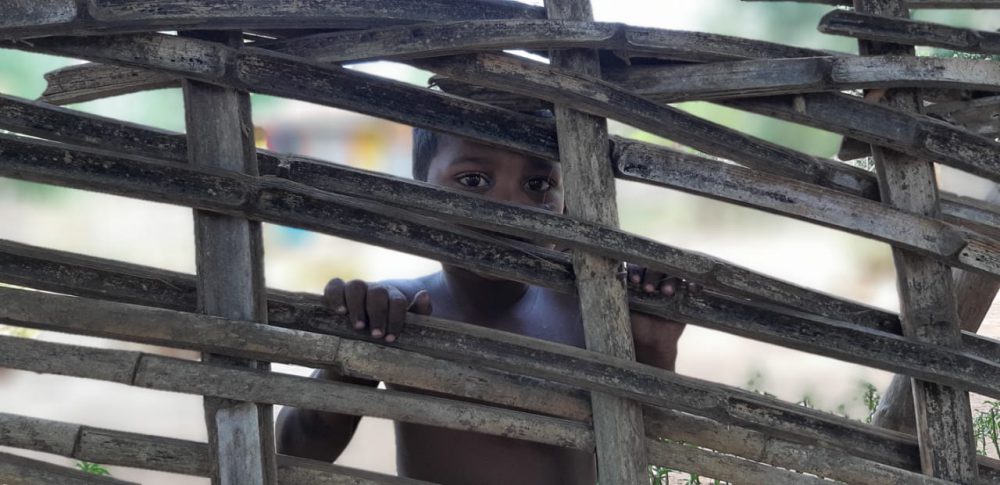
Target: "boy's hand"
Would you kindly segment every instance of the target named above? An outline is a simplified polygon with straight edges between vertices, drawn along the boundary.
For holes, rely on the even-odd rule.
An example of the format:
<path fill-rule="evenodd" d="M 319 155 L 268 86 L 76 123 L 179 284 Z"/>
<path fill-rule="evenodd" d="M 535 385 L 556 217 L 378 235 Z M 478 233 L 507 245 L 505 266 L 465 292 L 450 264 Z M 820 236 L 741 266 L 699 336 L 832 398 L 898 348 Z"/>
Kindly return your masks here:
<path fill-rule="evenodd" d="M 695 294 L 701 292 L 701 286 L 696 283 L 689 283 L 681 278 L 673 277 L 664 273 L 647 269 L 641 266 L 627 264 L 627 284 L 631 287 L 650 294 L 655 293 L 660 293 L 668 298 L 681 291 L 685 291 Z"/>
<path fill-rule="evenodd" d="M 637 361 L 646 364 L 673 371 L 676 361 L 678 341 L 686 325 L 655 316 L 633 311 L 630 316 Z M 635 265 L 627 265 L 627 282 L 629 287 L 650 294 L 658 293 L 669 298 L 681 292 L 696 294 L 701 291 L 701 286 L 676 277 Z"/>
<path fill-rule="evenodd" d="M 390 285 L 375 283 L 370 284 L 360 280 L 353 280 L 346 282 L 339 278 L 334 278 L 328 282 L 324 290 L 323 301 L 329 309 L 340 315 L 349 315 L 355 329 L 369 331 L 372 337 L 378 339 L 383 338 L 388 343 L 394 342 L 403 330 L 406 312 L 412 312 L 423 315 L 429 315 L 432 310 L 430 295 L 426 290 L 421 290 L 416 293 L 411 301 L 397 288 Z"/>

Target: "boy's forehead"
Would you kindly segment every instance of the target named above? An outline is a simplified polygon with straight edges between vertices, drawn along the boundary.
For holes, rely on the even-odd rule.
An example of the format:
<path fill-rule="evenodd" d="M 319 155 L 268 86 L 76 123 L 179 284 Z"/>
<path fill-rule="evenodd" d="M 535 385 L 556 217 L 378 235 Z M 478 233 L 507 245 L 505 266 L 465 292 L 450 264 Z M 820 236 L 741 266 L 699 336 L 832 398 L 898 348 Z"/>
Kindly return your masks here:
<path fill-rule="evenodd" d="M 559 164 L 540 158 L 499 147 L 490 146 L 476 141 L 451 135 L 445 135 L 440 138 L 436 158 L 450 164 L 465 161 L 479 161 L 486 162 L 519 159 L 526 161 L 531 168 L 550 170 L 554 168 L 558 170 Z"/>

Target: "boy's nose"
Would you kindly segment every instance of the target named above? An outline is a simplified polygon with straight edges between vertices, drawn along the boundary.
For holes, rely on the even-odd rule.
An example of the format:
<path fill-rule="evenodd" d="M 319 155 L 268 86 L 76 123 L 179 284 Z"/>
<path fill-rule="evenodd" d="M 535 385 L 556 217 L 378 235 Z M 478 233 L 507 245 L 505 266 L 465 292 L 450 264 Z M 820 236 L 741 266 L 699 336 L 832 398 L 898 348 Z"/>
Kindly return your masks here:
<path fill-rule="evenodd" d="M 503 186 L 499 185 L 492 190 L 489 195 L 494 200 L 522 205 L 532 205 L 535 203 L 531 198 L 519 185 L 509 184 L 504 184 Z"/>

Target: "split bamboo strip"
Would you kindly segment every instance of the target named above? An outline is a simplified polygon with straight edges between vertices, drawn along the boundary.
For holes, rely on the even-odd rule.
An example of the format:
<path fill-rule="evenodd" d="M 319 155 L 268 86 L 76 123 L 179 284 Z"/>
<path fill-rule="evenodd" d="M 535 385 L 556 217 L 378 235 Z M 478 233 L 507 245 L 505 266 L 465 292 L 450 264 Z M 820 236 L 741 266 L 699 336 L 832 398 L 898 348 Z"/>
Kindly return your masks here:
<path fill-rule="evenodd" d="M 2 172 L 22 177 L 34 171 L 33 181 L 73 181 L 77 187 L 105 190 L 134 197 L 184 204 L 363 240 L 433 257 L 472 269 L 552 288 L 561 291 L 570 291 L 572 280 L 558 253 L 532 249 L 538 254 L 547 254 L 544 259 L 526 252 L 529 248 L 506 248 L 497 240 L 488 240 L 475 233 L 464 231 L 431 229 L 443 223 L 415 215 L 402 216 L 399 208 L 318 192 L 284 180 L 239 178 L 234 175 L 99 156 L 78 152 L 68 156 L 65 148 L 53 146 L 51 154 L 43 156 L 36 150 L 10 150 Z M 693 306 L 676 299 L 669 300 L 641 298 L 640 306 L 645 311 L 682 321 L 711 327 L 803 350 L 884 368 L 910 368 L 915 356 L 899 355 L 890 362 L 882 361 L 881 352 L 905 352 L 893 339 L 893 335 L 843 323 L 831 325 L 824 320 L 782 309 L 704 295 L 696 300 L 706 303 Z M 67 179 L 58 168 L 73 159 L 78 174 Z M 743 313 L 754 318 L 734 319 L 729 312 Z M 596 252 L 607 251 L 601 245 L 587 246 Z M 12 157 L 28 157 L 23 162 L 13 163 Z M 672 269 L 652 260 L 667 271 Z M 425 223 L 433 226 L 419 229 Z"/>
<path fill-rule="evenodd" d="M 930 57 L 878 56 L 864 57 L 852 56 L 747 60 L 699 64 L 652 66 L 631 66 L 607 72 L 604 79 L 627 90 L 660 102 L 669 103 L 697 100 L 713 100 L 871 88 L 908 87 L 925 87 L 991 91 L 1000 91 L 1000 67 L 988 60 Z"/>
<path fill-rule="evenodd" d="M 211 465 L 208 459 L 208 447 L 207 443 L 133 433 L 5 413 L 0 413 L 0 445 L 43 452 L 101 464 L 139 468 L 195 476 L 210 476 Z M 411 479 L 395 477 L 283 455 L 276 455 L 278 482 L 282 485 L 340 484 L 363 485 L 415 485 L 428 483 Z"/>
<path fill-rule="evenodd" d="M 135 483 L 89 473 L 79 470 L 57 465 L 4 452 L 0 452 L 0 483 L 7 485 L 32 485 L 57 483 L 61 485 L 140 485 Z"/>
<path fill-rule="evenodd" d="M 4 5 L 4 14 L 0 23 L 0 38 L 22 38 L 55 35 L 79 35 L 99 33 L 196 29 L 227 30 L 279 29 L 316 27 L 329 29 L 346 28 L 366 28 L 403 23 L 494 18 L 544 18 L 544 10 L 512 1 L 480 0 L 471 2 L 466 0 L 429 0 L 416 4 L 402 0 L 370 0 L 361 4 L 345 0 L 330 0 L 322 2 L 290 3 L 261 0 L 247 0 L 235 3 L 224 0 L 91 0 L 83 3 L 72 0 L 48 0 L 40 6 L 33 0 L 15 0 Z"/>
<path fill-rule="evenodd" d="M 1000 8 L 1000 0 L 904 0 L 903 4 L 910 9 L 991 9 Z M 854 7 L 852 0 L 742 0 L 751 2 L 758 1 L 767 1 L 771 2 L 780 1 L 789 1 L 801 3 L 812 3 L 841 6 Z"/>
<path fill-rule="evenodd" d="M 618 228 L 618 213 L 614 175 L 606 161 L 609 148 L 607 120 L 577 111 L 572 105 L 555 104 L 554 109 L 563 181 L 566 215 L 581 220 L 614 228 Z M 573 251 L 571 256 L 586 346 L 590 350 L 627 360 L 636 360 L 625 281 L 621 276 L 624 262 L 595 253 Z M 642 483 L 648 475 L 641 404 L 618 396 L 592 391 L 591 398 L 597 460 L 598 483 Z M 597 50 L 570 49 L 550 51 L 550 63 L 569 72 L 600 77 L 600 63 Z M 590 0 L 544 0 L 549 20 L 593 21 L 593 14 Z"/>
<path fill-rule="evenodd" d="M 0 95 L 0 128 L 71 144 L 100 148 L 112 143 L 119 152 L 182 162 L 186 162 L 186 142 L 183 135 L 58 107 L 12 97 Z M 1000 230 L 1000 208 L 995 205 L 952 194 L 943 194 L 942 210 L 947 220 L 970 228 L 995 234 Z M 638 151 L 642 153 L 653 153 L 666 162 L 673 161 L 702 165 L 717 165 L 717 161 L 617 137 L 612 137 L 614 149 L 611 158 L 620 171 L 622 165 L 636 163 L 635 157 L 622 158 L 620 153 Z M 257 150 L 261 174 L 284 176 L 284 171 L 295 172 L 296 168 L 310 162 L 307 158 L 274 154 L 263 150 Z M 316 173 L 322 179 L 346 176 L 327 164 L 319 161 L 320 165 L 310 165 L 307 171 Z M 662 181 L 651 175 L 632 169 L 627 176 L 632 180 L 660 185 Z M 310 185 L 312 181 L 302 176 L 300 182 Z M 746 172 L 740 177 L 751 176 L 756 173 Z M 642 157 L 649 164 L 650 157 Z"/>
<path fill-rule="evenodd" d="M 913 45 L 930 46 L 983 54 L 1000 54 L 1000 33 L 948 26 L 935 23 L 904 18 L 895 18 L 880 16 L 858 11 L 834 10 L 821 19 L 818 29 L 823 33 L 848 36 L 871 41 L 890 42 Z M 992 8 L 1000 8 L 1000 1 L 996 1 Z"/>
<path fill-rule="evenodd" d="M 447 359 L 555 380 L 566 384 L 638 399 L 651 405 L 682 409 L 725 423 L 747 426 L 771 435 L 795 441 L 806 440 L 906 468 L 913 466 L 912 441 L 896 434 L 756 394 L 683 377 L 676 374 L 571 347 L 437 319 L 408 315 L 407 337 L 398 341 L 397 347 Z M 199 350 L 210 349 L 238 356 L 309 365 L 350 366 L 360 358 L 354 350 L 367 348 L 331 337 L 186 313 L 19 290 L 1 290 L 11 307 L 3 310 L 2 321 L 14 325 L 34 327 Z M 335 334 L 348 339 L 368 339 L 354 331 L 345 318 L 332 317 L 313 304 L 297 303 L 279 313 L 295 316 L 293 321 L 277 323 L 299 329 Z M 334 346 L 348 351 L 342 362 Z M 32 311 L 43 304 L 46 310 L 43 315 Z M 237 338 L 230 329 L 240 332 Z"/>
<path fill-rule="evenodd" d="M 920 445 L 922 469 L 926 475 L 966 483 L 974 482 L 978 478 L 969 394 L 964 390 L 914 379 L 912 383 L 917 435 Z M 955 348 L 960 345 L 960 329 L 950 268 L 938 262 L 894 246 L 893 257 L 896 268 L 903 330 L 908 339 Z M 871 149 L 876 165 L 883 202 L 891 206 L 917 213 L 936 215 L 939 211 L 936 179 L 932 162 L 916 160 L 904 154 L 873 145 Z M 908 17 L 909 13 L 899 0 L 854 0 L 855 8 L 861 12 L 888 17 Z M 919 112 L 922 102 L 918 89 L 887 91 L 885 98 L 888 104 L 903 110 Z M 862 55 L 915 55 L 913 46 L 860 41 L 859 50 Z"/>
<path fill-rule="evenodd" d="M 116 351 L 34 341 L 12 337 L 0 337 L 0 365 L 23 370 L 98 379 L 154 389 L 223 397 L 236 400 L 261 402 L 350 414 L 375 416 L 454 429 L 469 430 L 583 450 L 594 449 L 593 434 L 587 426 L 571 421 L 430 396 L 387 390 L 379 391 L 367 387 L 241 368 L 194 362 L 127 351 Z M 672 451 L 675 456 L 699 471 L 726 473 L 731 466 L 717 453 L 692 447 Z M 748 461 L 744 466 L 767 483 L 823 483 L 812 477 Z M 648 457 L 654 464 L 665 459 L 659 448 Z M 101 362 L 100 368 L 80 369 L 82 361 Z M 40 360 L 32 354 L 39 349 L 48 350 L 49 360 Z"/>

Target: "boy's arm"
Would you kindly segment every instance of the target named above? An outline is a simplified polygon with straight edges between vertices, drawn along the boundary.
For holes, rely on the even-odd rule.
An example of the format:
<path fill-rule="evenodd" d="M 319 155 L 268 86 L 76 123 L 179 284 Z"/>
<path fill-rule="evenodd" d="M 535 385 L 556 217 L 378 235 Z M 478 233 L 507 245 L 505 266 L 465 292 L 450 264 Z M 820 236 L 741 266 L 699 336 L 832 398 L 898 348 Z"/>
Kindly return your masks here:
<path fill-rule="evenodd" d="M 678 348 L 678 341 L 685 327 L 685 324 L 634 311 L 630 314 L 637 362 L 673 371 L 675 367 Z M 701 289 L 696 285 L 687 283 L 681 279 L 634 265 L 628 265 L 627 281 L 630 286 L 646 293 L 658 293 L 671 298 L 676 292 L 685 290 L 696 293 Z"/>
<path fill-rule="evenodd" d="M 331 463 L 336 460 L 347 446 L 356 430 L 361 417 L 289 407 L 284 407 L 280 412 L 276 421 L 276 449 L 278 453 L 296 456 Z M 341 375 L 335 371 L 323 369 L 314 371 L 311 377 L 373 387 L 377 386 L 378 382 Z"/>

